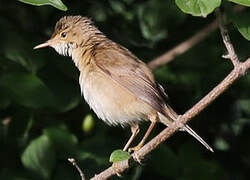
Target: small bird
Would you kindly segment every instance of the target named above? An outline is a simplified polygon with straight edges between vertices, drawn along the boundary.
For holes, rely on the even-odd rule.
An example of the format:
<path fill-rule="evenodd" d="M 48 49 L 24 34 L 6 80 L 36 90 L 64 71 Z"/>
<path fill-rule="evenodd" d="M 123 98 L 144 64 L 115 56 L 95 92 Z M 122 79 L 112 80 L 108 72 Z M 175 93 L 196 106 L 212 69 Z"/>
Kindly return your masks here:
<path fill-rule="evenodd" d="M 70 56 L 80 72 L 79 82 L 82 93 L 86 101 L 100 119 L 110 125 L 119 125 L 123 126 L 130 125 L 132 133 L 130 138 L 123 149 L 125 151 L 137 151 L 143 146 L 146 140 L 156 123 L 160 122 L 168 126 L 173 122 L 177 120 L 179 116 L 170 106 L 168 102 L 168 97 L 163 88 L 156 82 L 152 73 L 145 63 L 140 60 L 127 49 L 109 39 L 93 24 L 92 20 L 86 17 L 78 16 L 64 16 L 56 24 L 54 32 L 50 39 L 44 43 L 34 47 L 34 49 L 48 47 L 52 47 L 61 55 Z M 136 147 L 128 149 L 139 131 L 139 123 L 148 119 L 151 123 L 142 140 Z M 213 152 L 212 148 L 197 134 L 187 125 L 179 129 L 187 132 L 195 138 L 209 150 Z"/>

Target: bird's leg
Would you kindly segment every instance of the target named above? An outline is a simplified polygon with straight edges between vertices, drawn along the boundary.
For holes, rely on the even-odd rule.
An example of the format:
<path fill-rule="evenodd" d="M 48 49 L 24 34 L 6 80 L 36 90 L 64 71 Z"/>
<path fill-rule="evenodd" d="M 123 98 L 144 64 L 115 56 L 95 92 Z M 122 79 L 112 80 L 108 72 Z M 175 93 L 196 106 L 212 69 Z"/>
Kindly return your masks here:
<path fill-rule="evenodd" d="M 132 124 L 130 128 L 131 128 L 132 135 L 131 136 L 123 149 L 123 151 L 127 151 L 128 148 L 135 138 L 139 132 L 140 128 L 139 130 L 139 125 L 137 124 Z M 117 176 L 121 177 L 121 176 L 117 162 L 114 162 L 112 165 L 113 169 L 115 172 Z"/>
<path fill-rule="evenodd" d="M 129 148 L 129 152 L 136 151 L 137 151 L 142 148 L 146 140 L 150 134 L 154 127 L 157 121 L 157 119 L 158 115 L 156 114 L 153 115 L 155 116 L 149 116 L 149 118 L 151 122 L 151 123 L 148 129 L 140 143 L 136 146 L 132 148 Z"/>
<path fill-rule="evenodd" d="M 131 130 L 132 134 L 128 141 L 123 149 L 123 151 L 127 151 L 128 148 L 135 138 L 139 132 L 140 128 L 139 130 L 139 125 L 138 124 L 134 124 L 132 125 L 131 126 Z"/>

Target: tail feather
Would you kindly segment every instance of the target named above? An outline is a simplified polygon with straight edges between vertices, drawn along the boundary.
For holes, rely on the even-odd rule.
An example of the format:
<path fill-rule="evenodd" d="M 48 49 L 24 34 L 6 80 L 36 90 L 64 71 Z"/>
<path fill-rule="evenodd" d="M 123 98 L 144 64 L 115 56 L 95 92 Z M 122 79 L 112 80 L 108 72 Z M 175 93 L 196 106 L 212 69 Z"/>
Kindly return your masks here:
<path fill-rule="evenodd" d="M 214 152 L 212 148 L 197 134 L 192 128 L 187 125 L 186 125 L 182 128 L 191 135 L 203 145 L 209 150 L 209 151 Z"/>
<path fill-rule="evenodd" d="M 173 122 L 174 121 L 178 119 L 179 115 L 172 109 L 168 103 L 166 103 L 165 106 L 163 114 L 159 113 L 159 115 L 158 113 L 160 121 L 167 126 Z M 190 127 L 188 125 L 184 125 L 180 130 L 184 130 L 194 137 L 196 139 L 209 150 L 209 151 L 214 152 L 212 148 Z M 168 97 L 165 91 L 161 85 L 159 84 L 158 83 L 159 89 L 160 91 L 165 98 L 168 99 Z"/>
<path fill-rule="evenodd" d="M 169 106 L 167 109 L 166 107 L 167 112 L 166 115 L 164 115 L 160 113 L 159 114 L 159 118 L 161 122 L 167 126 L 175 120 L 179 118 L 178 117 L 177 113 L 174 112 L 176 111 L 173 111 Z M 187 132 L 197 140 L 210 151 L 213 152 L 214 152 L 212 148 L 195 132 L 192 128 L 187 125 L 185 125 L 179 130 L 183 130 Z M 168 114 L 168 118 L 167 116 Z"/>

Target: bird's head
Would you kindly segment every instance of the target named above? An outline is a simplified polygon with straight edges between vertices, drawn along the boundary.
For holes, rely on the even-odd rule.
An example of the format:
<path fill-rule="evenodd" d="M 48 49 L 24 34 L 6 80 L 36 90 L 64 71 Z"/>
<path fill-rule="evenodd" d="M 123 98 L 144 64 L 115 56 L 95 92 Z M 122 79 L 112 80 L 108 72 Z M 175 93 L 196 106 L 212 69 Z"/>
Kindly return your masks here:
<path fill-rule="evenodd" d="M 38 45 L 33 48 L 35 49 L 47 47 L 52 47 L 60 54 L 66 56 L 72 56 L 73 51 L 79 47 L 80 46 L 84 46 L 84 45 L 95 33 L 100 32 L 93 24 L 91 20 L 89 18 L 80 16 L 65 16 L 60 19 L 56 24 L 54 32 L 50 39 L 44 43 Z"/>

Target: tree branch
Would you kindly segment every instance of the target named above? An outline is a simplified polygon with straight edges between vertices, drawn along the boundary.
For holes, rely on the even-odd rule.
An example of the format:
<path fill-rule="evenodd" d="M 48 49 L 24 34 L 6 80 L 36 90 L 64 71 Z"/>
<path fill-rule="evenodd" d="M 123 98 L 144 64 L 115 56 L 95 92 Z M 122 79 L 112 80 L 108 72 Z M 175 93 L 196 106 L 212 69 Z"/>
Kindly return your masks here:
<path fill-rule="evenodd" d="M 214 21 L 199 31 L 194 35 L 188 39 L 182 42 L 170 50 L 158 57 L 149 62 L 148 65 L 153 70 L 160 66 L 164 65 L 164 64 L 168 63 L 174 59 L 178 56 L 184 53 L 190 49 L 195 45 L 205 38 L 212 32 L 218 28 L 217 22 L 215 21 Z"/>
<path fill-rule="evenodd" d="M 182 124 L 185 124 L 197 115 L 211 103 L 221 94 L 228 88 L 229 88 L 232 83 L 240 77 L 245 74 L 250 67 L 250 57 L 243 63 L 239 61 L 237 56 L 235 52 L 229 36 L 225 27 L 223 23 L 221 14 L 218 8 L 216 11 L 217 18 L 224 43 L 228 51 L 228 58 L 233 62 L 234 68 L 228 76 L 212 90 L 196 104 L 176 121 L 168 127 L 166 128 L 138 151 L 132 154 L 132 158 L 128 160 L 123 161 L 116 163 L 116 171 L 112 166 L 105 170 L 99 174 L 94 176 L 91 180 L 101 180 L 106 179 L 118 173 L 117 172 L 121 173 L 127 169 L 131 167 L 135 164 L 135 161 L 140 161 L 149 153 L 168 138 L 182 126 Z M 153 63 L 153 66 L 151 63 L 151 68 L 155 68 L 157 63 Z"/>
<path fill-rule="evenodd" d="M 218 24 L 216 20 L 211 23 L 186 40 L 182 42 L 176 46 L 172 49 L 168 51 L 160 56 L 152 60 L 148 63 L 148 66 L 153 70 L 157 68 L 158 67 L 170 62 L 176 58 L 178 56 L 185 53 L 187 51 L 204 39 L 214 31 L 218 28 Z M 237 13 L 245 9 L 245 7 L 243 6 L 235 6 L 234 11 Z M 221 22 L 225 17 L 224 15 L 221 15 Z"/>

